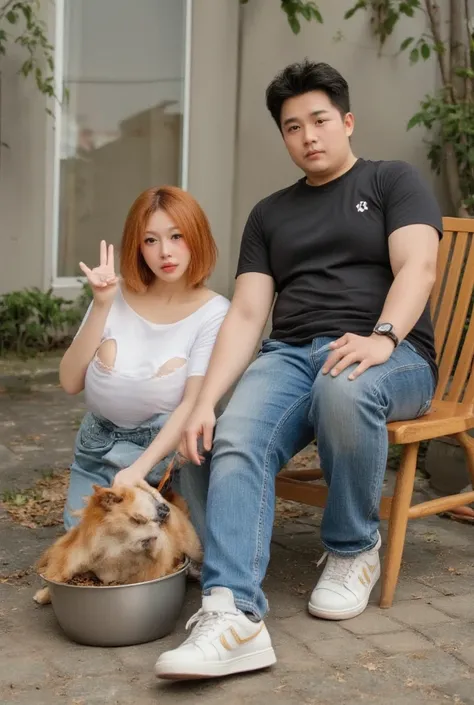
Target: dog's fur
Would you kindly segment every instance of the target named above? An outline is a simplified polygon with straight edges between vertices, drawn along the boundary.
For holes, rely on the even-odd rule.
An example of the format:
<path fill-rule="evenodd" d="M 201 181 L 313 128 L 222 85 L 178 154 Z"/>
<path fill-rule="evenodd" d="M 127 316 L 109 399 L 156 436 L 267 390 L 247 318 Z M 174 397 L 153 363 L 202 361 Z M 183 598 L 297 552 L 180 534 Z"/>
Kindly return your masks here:
<path fill-rule="evenodd" d="M 107 488 L 94 485 L 94 491 L 81 513 L 81 522 L 71 529 L 44 552 L 36 566 L 37 571 L 46 578 L 58 582 L 67 582 L 77 575 L 92 573 L 104 584 L 129 584 L 152 580 L 172 573 L 185 555 L 197 562 L 202 562 L 202 549 L 196 533 L 189 519 L 187 505 L 183 498 L 171 492 L 164 497 L 144 481 L 132 488 L 122 486 Z M 49 588 L 45 587 L 37 591 L 33 599 L 40 604 L 50 603 Z"/>

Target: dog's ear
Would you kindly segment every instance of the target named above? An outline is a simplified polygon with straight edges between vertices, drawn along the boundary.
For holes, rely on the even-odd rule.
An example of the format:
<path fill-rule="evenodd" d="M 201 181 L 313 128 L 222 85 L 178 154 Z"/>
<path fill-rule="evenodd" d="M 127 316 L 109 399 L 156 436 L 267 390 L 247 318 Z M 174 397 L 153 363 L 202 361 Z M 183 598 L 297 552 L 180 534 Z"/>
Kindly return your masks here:
<path fill-rule="evenodd" d="M 98 485 L 93 485 L 94 490 L 98 504 L 106 511 L 110 511 L 114 505 L 123 502 L 123 497 L 114 490 L 110 488 L 104 488 Z"/>

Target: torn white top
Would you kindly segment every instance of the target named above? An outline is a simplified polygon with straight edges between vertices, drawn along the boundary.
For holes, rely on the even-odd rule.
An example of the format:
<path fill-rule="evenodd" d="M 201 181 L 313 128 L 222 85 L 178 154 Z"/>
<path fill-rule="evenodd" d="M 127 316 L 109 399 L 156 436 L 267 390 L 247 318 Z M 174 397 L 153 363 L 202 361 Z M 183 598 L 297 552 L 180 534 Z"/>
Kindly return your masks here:
<path fill-rule="evenodd" d="M 216 295 L 187 317 L 177 322 L 169 324 L 155 324 L 145 319 L 132 309 L 125 300 L 119 287 L 106 321 L 102 341 L 113 339 L 116 344 L 116 358 L 112 368 L 105 368 L 96 354 L 88 366 L 85 379 L 85 401 L 89 410 L 121 427 L 134 429 L 158 413 L 171 413 L 181 402 L 188 377 L 205 375 L 217 335 L 230 304 L 224 296 Z M 171 372 L 160 376 L 159 371 L 164 364 L 175 359 L 180 359 L 180 365 Z M 82 323 L 81 328 L 89 313 L 91 304 Z"/>

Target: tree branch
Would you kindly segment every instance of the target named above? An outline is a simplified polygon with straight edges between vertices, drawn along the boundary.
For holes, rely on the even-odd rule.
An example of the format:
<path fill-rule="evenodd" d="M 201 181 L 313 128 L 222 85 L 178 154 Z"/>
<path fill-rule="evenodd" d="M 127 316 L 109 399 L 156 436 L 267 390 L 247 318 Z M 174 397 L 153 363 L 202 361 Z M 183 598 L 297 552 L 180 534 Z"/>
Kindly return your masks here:
<path fill-rule="evenodd" d="M 446 88 L 450 87 L 450 82 L 448 74 L 448 67 L 445 54 L 440 49 L 444 44 L 441 34 L 441 25 L 439 15 L 439 6 L 435 0 L 425 0 L 425 5 L 430 22 L 431 30 L 435 43 L 438 48 L 437 54 L 440 71 L 443 84 Z"/>

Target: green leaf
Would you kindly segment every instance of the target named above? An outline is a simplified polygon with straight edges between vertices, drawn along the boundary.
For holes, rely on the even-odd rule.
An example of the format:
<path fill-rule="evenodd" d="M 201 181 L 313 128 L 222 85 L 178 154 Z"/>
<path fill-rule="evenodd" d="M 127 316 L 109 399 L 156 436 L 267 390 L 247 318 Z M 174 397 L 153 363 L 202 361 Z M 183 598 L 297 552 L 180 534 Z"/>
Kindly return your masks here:
<path fill-rule="evenodd" d="M 311 9 L 309 5 L 305 5 L 301 7 L 300 11 L 302 15 L 307 21 L 311 21 L 312 14 Z"/>
<path fill-rule="evenodd" d="M 417 113 L 409 120 L 407 126 L 407 130 L 409 130 L 416 126 L 420 125 L 421 121 L 422 122 L 421 118 L 420 113 Z"/>
<path fill-rule="evenodd" d="M 409 17 L 413 17 L 414 15 L 414 8 L 407 2 L 401 2 L 399 8 L 400 13 L 404 14 Z"/>
<path fill-rule="evenodd" d="M 360 9 L 366 9 L 367 5 L 367 3 L 363 0 L 359 0 L 353 7 L 346 11 L 344 15 L 344 19 L 349 19 Z"/>
<path fill-rule="evenodd" d="M 11 10 L 6 14 L 6 18 L 10 24 L 16 24 L 18 20 L 18 15 L 15 11 Z"/>
<path fill-rule="evenodd" d="M 425 43 L 424 42 L 421 46 L 421 55 L 424 60 L 426 60 L 430 57 L 431 53 L 431 51 L 429 45 Z"/>
<path fill-rule="evenodd" d="M 410 53 L 410 63 L 414 64 L 415 63 L 418 61 L 419 57 L 419 52 L 418 48 L 413 48 Z"/>
<path fill-rule="evenodd" d="M 400 47 L 400 51 L 402 51 L 406 49 L 414 40 L 414 37 L 408 37 L 401 43 Z"/>
<path fill-rule="evenodd" d="M 299 33 L 301 28 L 299 20 L 294 16 L 289 16 L 288 19 L 289 24 L 294 34 L 298 34 Z"/>
<path fill-rule="evenodd" d="M 312 13 L 315 20 L 321 24 L 323 24 L 323 18 L 318 8 L 314 7 L 311 7 Z"/>
<path fill-rule="evenodd" d="M 474 78 L 474 72 L 472 69 L 468 68 L 456 68 L 454 72 L 457 76 L 465 78 Z"/>

